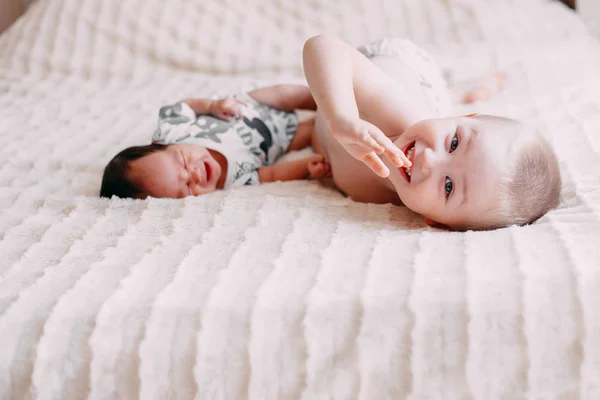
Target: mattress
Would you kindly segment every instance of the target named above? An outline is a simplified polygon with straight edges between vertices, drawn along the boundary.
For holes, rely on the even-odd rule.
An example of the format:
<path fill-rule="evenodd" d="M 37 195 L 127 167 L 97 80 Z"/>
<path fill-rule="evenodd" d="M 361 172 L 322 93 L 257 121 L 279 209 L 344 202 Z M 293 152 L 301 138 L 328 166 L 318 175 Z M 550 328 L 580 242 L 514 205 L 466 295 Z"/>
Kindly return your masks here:
<path fill-rule="evenodd" d="M 600 45 L 572 12 L 558 2 L 502 0 L 309 0 L 168 0 L 38 0 L 0 39 L 0 399 L 134 399 L 600 399 Z M 150 141 L 159 105 L 190 96 L 220 95 L 274 83 L 302 83 L 301 48 L 307 37 L 324 32 L 335 34 L 356 45 L 386 36 L 405 36 L 430 49 L 447 70 L 448 79 L 458 81 L 500 68 L 510 74 L 504 91 L 490 101 L 455 108 L 455 113 L 482 112 L 521 118 L 541 129 L 558 151 L 564 183 L 560 206 L 532 225 L 484 232 L 445 232 L 426 227 L 421 217 L 402 207 L 354 203 L 320 182 L 275 183 L 177 200 L 98 199 L 97 195 L 104 165 L 121 148 Z"/>

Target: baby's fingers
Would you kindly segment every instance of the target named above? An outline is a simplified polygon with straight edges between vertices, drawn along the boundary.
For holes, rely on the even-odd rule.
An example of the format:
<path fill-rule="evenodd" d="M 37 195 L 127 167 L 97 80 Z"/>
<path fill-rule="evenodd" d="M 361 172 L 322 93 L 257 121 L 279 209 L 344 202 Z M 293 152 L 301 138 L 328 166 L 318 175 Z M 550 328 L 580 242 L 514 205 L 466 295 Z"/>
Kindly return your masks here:
<path fill-rule="evenodd" d="M 370 131 L 368 135 L 367 133 L 362 139 L 361 144 L 367 146 L 369 149 L 378 154 L 383 154 L 385 150 L 385 148 L 378 143 L 377 140 L 372 137 Z"/>
<path fill-rule="evenodd" d="M 389 170 L 375 152 L 371 152 L 364 156 L 362 160 L 369 168 L 379 176 L 386 179 L 389 175 Z"/>
<path fill-rule="evenodd" d="M 225 104 L 223 108 L 224 113 L 234 116 L 237 116 L 239 113 L 239 107 L 236 103 L 230 104 Z"/>
<path fill-rule="evenodd" d="M 369 129 L 370 139 L 369 143 L 375 143 L 370 147 L 378 154 L 383 154 L 389 158 L 397 167 L 410 166 L 411 164 L 402 151 L 376 126 L 369 123 Z"/>
<path fill-rule="evenodd" d="M 383 154 L 390 159 L 394 165 L 398 167 L 409 166 L 411 165 L 411 163 L 403 152 L 386 136 L 383 132 L 373 125 L 373 129 L 371 130 L 373 138 L 382 149 L 378 154 Z"/>
<path fill-rule="evenodd" d="M 217 117 L 224 120 L 228 121 L 234 118 L 236 116 L 224 110 L 219 112 L 218 111 Z"/>
<path fill-rule="evenodd" d="M 395 145 L 391 142 L 391 146 L 386 146 L 383 154 L 395 165 L 400 168 L 401 167 L 410 167 L 412 164 L 403 152 Z"/>

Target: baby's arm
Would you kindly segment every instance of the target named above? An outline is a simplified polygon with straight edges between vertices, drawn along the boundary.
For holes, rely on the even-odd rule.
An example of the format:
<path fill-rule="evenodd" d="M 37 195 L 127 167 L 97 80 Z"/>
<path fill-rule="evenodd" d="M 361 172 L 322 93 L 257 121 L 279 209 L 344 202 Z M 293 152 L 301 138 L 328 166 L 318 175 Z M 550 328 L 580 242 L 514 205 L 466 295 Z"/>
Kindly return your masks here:
<path fill-rule="evenodd" d="M 264 167 L 258 169 L 259 179 L 261 183 L 265 183 L 279 181 L 287 181 L 304 179 L 308 177 L 319 178 L 330 176 L 331 172 L 329 164 L 325 162 L 323 155 L 314 155 L 309 157 Z"/>
<path fill-rule="evenodd" d="M 239 113 L 239 101 L 233 98 L 226 98 L 218 100 L 212 100 L 208 98 L 190 98 L 182 101 L 191 107 L 196 115 L 204 115 L 209 114 L 221 119 L 228 120 L 236 117 Z"/>
<path fill-rule="evenodd" d="M 258 102 L 283 111 L 293 111 L 297 109 L 316 110 L 316 104 L 308 87 L 299 85 L 289 85 L 281 84 L 257 89 L 248 93 L 248 95 Z M 182 101 L 190 106 L 197 115 L 210 114 L 222 119 L 229 120 L 239 115 L 239 100 L 232 98 L 226 98 L 218 100 L 213 100 L 206 98 L 193 98 Z"/>
<path fill-rule="evenodd" d="M 404 155 L 385 134 L 391 136 L 400 134 L 404 129 L 423 117 L 419 108 L 406 96 L 393 79 L 350 45 L 332 36 L 322 35 L 309 39 L 304 46 L 303 61 L 306 78 L 318 107 L 332 134 L 351 155 L 371 168 L 374 172 L 383 177 L 388 175 L 389 171 L 376 154 L 384 154 L 398 167 L 410 164 Z"/>
<path fill-rule="evenodd" d="M 424 112 L 406 95 L 396 81 L 357 50 L 345 42 L 335 37 L 327 35 L 320 35 L 307 40 L 303 50 L 303 61 L 306 78 L 319 109 L 327 121 L 334 125 L 340 120 L 355 119 L 361 117 L 376 125 L 388 136 L 396 135 L 407 127 L 426 117 L 420 115 Z"/>
<path fill-rule="evenodd" d="M 316 104 L 309 88 L 301 85 L 282 84 L 256 89 L 247 94 L 258 102 L 280 110 L 291 112 L 297 109 L 316 110 Z"/>

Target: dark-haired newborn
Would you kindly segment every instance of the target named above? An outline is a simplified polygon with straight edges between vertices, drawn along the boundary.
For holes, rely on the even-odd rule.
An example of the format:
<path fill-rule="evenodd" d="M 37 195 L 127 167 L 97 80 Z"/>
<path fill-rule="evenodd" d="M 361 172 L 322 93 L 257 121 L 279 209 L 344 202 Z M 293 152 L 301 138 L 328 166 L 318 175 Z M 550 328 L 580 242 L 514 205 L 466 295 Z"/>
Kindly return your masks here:
<path fill-rule="evenodd" d="M 287 162 L 275 163 L 285 153 L 311 146 L 314 127 L 314 118 L 299 123 L 295 109 L 315 110 L 316 106 L 308 87 L 292 85 L 276 85 L 218 100 L 203 98 L 191 99 L 160 108 L 158 126 L 150 145 L 130 147 L 117 154 L 105 168 L 100 193 L 101 197 L 144 198 L 149 196 L 161 198 L 181 198 L 190 195 L 197 196 L 213 192 L 217 190 L 261 183 L 325 177 L 330 175 L 330 170 L 322 155 L 315 155 Z"/>

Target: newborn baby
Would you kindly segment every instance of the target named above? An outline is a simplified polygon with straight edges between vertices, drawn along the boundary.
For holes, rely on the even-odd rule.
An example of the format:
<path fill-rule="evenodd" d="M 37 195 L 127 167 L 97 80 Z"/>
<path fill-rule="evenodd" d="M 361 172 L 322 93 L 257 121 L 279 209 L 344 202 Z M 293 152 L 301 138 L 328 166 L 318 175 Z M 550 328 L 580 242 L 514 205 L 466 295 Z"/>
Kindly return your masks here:
<path fill-rule="evenodd" d="M 160 108 L 158 126 L 150 145 L 131 147 L 120 152 L 109 162 L 105 169 L 100 193 L 101 197 L 145 198 L 149 196 L 161 198 L 177 198 L 207 194 L 216 190 L 268 182 L 323 177 L 329 175 L 329 168 L 322 155 L 315 155 L 297 160 L 274 164 L 285 152 L 301 149 L 311 145 L 314 123 L 312 119 L 299 123 L 294 109 L 315 109 L 316 105 L 307 87 L 294 85 L 277 85 L 219 100 L 203 99 L 191 99 Z"/>
<path fill-rule="evenodd" d="M 406 39 L 387 39 L 373 43 L 357 50 L 337 38 L 323 35 L 308 39 L 303 51 L 305 75 L 318 107 L 313 147 L 330 162 L 334 184 L 355 201 L 401 204 L 422 215 L 428 224 L 449 229 L 487 229 L 533 222 L 558 204 L 561 187 L 560 171 L 555 153 L 541 134 L 521 122 L 506 118 L 482 115 L 450 116 L 450 93 L 438 68 L 429 55 Z M 493 80 L 466 93 L 460 90 L 454 95 L 462 100 L 484 98 L 494 90 Z"/>

